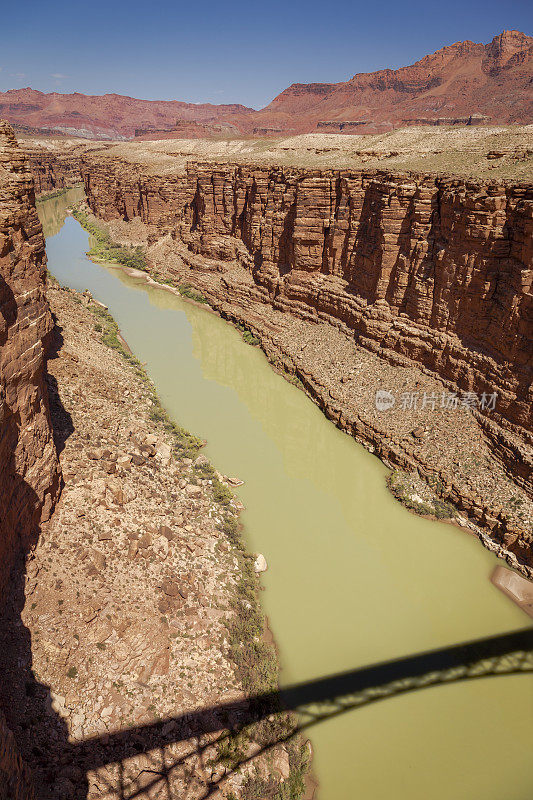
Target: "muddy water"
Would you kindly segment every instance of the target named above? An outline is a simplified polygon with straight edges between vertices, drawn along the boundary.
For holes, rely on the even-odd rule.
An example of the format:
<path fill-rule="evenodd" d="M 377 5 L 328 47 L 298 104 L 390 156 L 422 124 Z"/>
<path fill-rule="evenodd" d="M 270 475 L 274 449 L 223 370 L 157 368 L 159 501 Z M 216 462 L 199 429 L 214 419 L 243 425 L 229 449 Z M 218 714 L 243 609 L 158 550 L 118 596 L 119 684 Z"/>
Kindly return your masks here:
<path fill-rule="evenodd" d="M 268 562 L 262 598 L 280 653 L 283 684 L 300 682 L 423 651 L 525 627 L 528 618 L 488 582 L 496 559 L 459 528 L 414 517 L 395 501 L 384 488 L 386 471 L 379 461 L 328 422 L 306 396 L 274 373 L 260 351 L 244 343 L 236 331 L 212 313 L 124 275 L 120 270 L 91 263 L 85 256 L 89 237 L 71 217 L 63 225 L 65 198 L 41 203 L 41 215 L 50 233 L 47 243 L 50 270 L 60 282 L 81 290 L 87 288 L 110 309 L 135 354 L 144 362 L 167 409 L 180 424 L 209 441 L 205 452 L 221 471 L 246 481 L 237 491 L 246 507 L 243 517 L 250 549 L 264 553 Z M 310 727 L 319 800 L 389 800 L 527 800 L 533 793 L 533 679 L 525 674 L 460 682 L 398 695 Z"/>

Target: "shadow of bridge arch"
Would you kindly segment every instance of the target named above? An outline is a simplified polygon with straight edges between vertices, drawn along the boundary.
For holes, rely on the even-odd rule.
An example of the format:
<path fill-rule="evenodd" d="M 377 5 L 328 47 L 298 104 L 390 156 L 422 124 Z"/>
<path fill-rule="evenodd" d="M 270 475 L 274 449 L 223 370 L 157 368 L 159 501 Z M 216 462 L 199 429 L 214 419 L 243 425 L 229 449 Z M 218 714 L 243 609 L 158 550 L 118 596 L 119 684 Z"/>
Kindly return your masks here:
<path fill-rule="evenodd" d="M 106 779 L 107 796 L 124 800 L 152 797 L 174 800 L 179 796 L 172 788 L 173 775 L 192 757 L 201 759 L 213 742 L 222 743 L 260 721 L 280 711 L 297 712 L 297 722 L 291 729 L 265 743 L 249 757 L 243 755 L 229 772 L 214 778 L 207 776 L 202 797 L 207 798 L 215 794 L 229 774 L 248 763 L 259 754 L 322 722 L 369 704 L 426 688 L 448 685 L 462 681 L 501 676 L 533 673 L 533 627 L 384 662 L 287 687 L 279 692 L 272 692 L 254 696 L 249 702 L 231 703 L 200 709 L 192 713 L 113 733 L 106 737 L 105 753 L 99 748 L 100 738 L 89 739 L 73 746 L 72 758 L 90 772 L 114 762 L 115 779 Z M 127 760 L 142 754 L 147 757 L 150 765 L 143 770 L 144 779 L 141 783 L 124 779 Z M 172 746 L 192 738 L 198 739 L 196 746 L 186 748 L 180 756 L 172 756 Z"/>

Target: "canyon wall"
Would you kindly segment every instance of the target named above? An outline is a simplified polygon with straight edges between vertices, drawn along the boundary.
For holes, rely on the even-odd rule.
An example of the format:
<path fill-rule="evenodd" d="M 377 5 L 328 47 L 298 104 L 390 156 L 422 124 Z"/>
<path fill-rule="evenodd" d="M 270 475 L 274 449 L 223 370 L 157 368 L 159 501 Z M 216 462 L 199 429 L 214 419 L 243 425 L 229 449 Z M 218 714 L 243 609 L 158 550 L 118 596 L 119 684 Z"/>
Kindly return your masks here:
<path fill-rule="evenodd" d="M 142 173 L 138 165 L 93 154 L 82 158 L 81 170 L 90 207 L 103 220 L 140 218 L 154 228 L 154 237 L 169 233 L 186 244 L 190 251 L 220 261 L 240 260 L 267 294 L 270 303 L 296 314 L 324 318 L 354 333 L 357 342 L 389 359 L 407 358 L 453 384 L 458 390 L 499 395 L 493 419 L 522 436 L 532 428 L 533 297 L 531 293 L 533 246 L 533 186 L 467 182 L 457 178 L 372 171 L 317 170 L 190 163 L 183 169 L 160 175 Z M 531 475 L 531 465 L 522 467 L 526 480 Z"/>
<path fill-rule="evenodd" d="M 55 147 L 41 141 L 37 144 L 26 142 L 20 144 L 24 147 L 30 170 L 34 180 L 35 191 L 37 195 L 45 194 L 61 190 L 72 186 L 80 182 L 80 156 L 86 146 L 82 144 L 75 144 L 70 146 L 66 144 Z"/>
<path fill-rule="evenodd" d="M 5 602 L 11 569 L 18 555 L 27 551 L 36 540 L 40 523 L 49 518 L 60 487 L 60 471 L 51 428 L 45 374 L 45 354 L 46 340 L 52 329 L 52 320 L 45 294 L 45 248 L 41 225 L 35 208 L 33 182 L 24 157 L 8 124 L 0 122 L 0 495 L 0 602 Z M 17 753 L 12 735 L 3 723 L 0 710 L 0 797 L 29 798 L 33 795 L 25 776 L 25 770 Z"/>

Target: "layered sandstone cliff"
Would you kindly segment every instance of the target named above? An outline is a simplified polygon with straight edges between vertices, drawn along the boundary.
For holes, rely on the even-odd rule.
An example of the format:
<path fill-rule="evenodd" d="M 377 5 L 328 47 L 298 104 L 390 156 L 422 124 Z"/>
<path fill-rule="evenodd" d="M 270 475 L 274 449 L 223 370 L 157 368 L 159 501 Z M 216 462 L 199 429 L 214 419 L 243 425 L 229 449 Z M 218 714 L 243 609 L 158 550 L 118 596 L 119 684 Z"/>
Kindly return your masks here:
<path fill-rule="evenodd" d="M 359 343 L 386 356 L 397 354 L 420 364 L 465 391 L 498 393 L 498 420 L 522 432 L 532 424 L 532 331 L 533 186 L 498 185 L 425 175 L 391 174 L 381 171 L 320 171 L 188 163 L 183 173 L 144 176 L 125 162 L 87 157 L 81 166 L 90 207 L 104 219 L 141 217 L 142 221 L 183 240 L 191 251 L 224 261 L 239 259 L 250 269 L 256 283 L 267 290 L 270 301 L 298 313 L 321 315 L 352 330 Z"/>
<path fill-rule="evenodd" d="M 26 155 L 31 173 L 34 179 L 35 193 L 39 195 L 60 191 L 80 182 L 80 160 L 83 153 L 93 148 L 99 149 L 105 145 L 82 141 L 78 139 L 70 139 L 60 140 L 54 139 L 30 138 L 20 143 Z"/>
<path fill-rule="evenodd" d="M 52 328 L 52 319 L 44 293 L 46 260 L 42 230 L 35 208 L 33 182 L 24 157 L 9 126 L 0 121 L 0 498 L 0 602 L 3 606 L 8 591 L 10 572 L 17 557 L 27 551 L 37 538 L 40 523 L 48 519 L 59 491 L 60 472 L 51 429 L 45 374 L 45 341 Z M 0 796 L 19 799 L 33 797 L 26 769 L 18 755 L 13 737 L 6 725 L 0 709 Z"/>

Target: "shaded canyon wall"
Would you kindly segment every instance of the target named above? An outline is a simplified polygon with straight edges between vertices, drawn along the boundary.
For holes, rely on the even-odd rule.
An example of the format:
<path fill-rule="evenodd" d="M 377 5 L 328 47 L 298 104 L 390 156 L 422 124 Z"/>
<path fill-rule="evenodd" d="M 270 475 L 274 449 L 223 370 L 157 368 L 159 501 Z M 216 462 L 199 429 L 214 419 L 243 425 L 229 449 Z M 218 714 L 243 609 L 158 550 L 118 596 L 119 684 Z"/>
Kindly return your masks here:
<path fill-rule="evenodd" d="M 40 146 L 25 142 L 20 145 L 24 148 L 28 161 L 30 170 L 34 180 L 35 191 L 37 195 L 59 191 L 80 182 L 80 152 L 84 146 L 79 146 L 48 149 L 44 144 Z"/>
<path fill-rule="evenodd" d="M 0 461 L 2 465 L 0 489 L 2 508 L 0 517 L 0 591 L 6 583 L 6 569 L 19 545 L 26 549 L 35 535 L 40 522 L 49 518 L 59 486 L 59 467 L 51 429 L 47 392 L 45 382 L 45 342 L 51 332 L 53 324 L 45 293 L 46 259 L 44 238 L 35 207 L 33 182 L 24 157 L 8 125 L 0 122 Z"/>
<path fill-rule="evenodd" d="M 35 207 L 33 182 L 24 157 L 8 124 L 0 121 L 0 603 L 4 604 L 9 588 L 10 571 L 18 555 L 27 551 L 38 535 L 40 524 L 49 518 L 60 488 L 60 471 L 51 428 L 45 374 L 45 355 L 46 341 L 52 329 L 52 320 L 45 294 L 45 243 Z M 24 767 L 17 753 L 13 738 L 5 724 L 0 709 L 0 797 L 31 798 L 32 793 Z"/>

